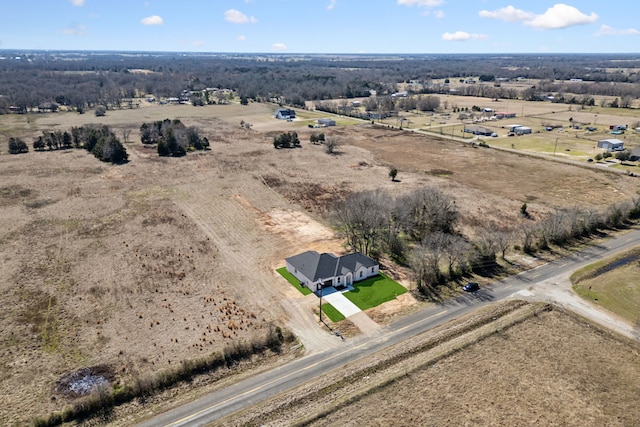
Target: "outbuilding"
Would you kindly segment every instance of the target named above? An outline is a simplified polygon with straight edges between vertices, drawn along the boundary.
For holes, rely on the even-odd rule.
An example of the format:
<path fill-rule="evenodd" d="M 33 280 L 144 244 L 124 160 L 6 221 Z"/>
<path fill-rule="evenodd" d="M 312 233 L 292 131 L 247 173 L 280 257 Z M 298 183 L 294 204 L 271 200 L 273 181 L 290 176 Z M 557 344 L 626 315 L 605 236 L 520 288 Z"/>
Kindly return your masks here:
<path fill-rule="evenodd" d="M 597 146 L 598 148 L 602 148 L 607 150 L 608 151 L 623 151 L 624 149 L 624 141 L 614 138 L 610 138 L 612 139 L 607 139 L 599 140 Z"/>
<path fill-rule="evenodd" d="M 331 126 L 336 126 L 336 121 L 330 118 L 321 118 L 317 120 L 317 124 L 320 126 L 326 127 Z"/>
<path fill-rule="evenodd" d="M 532 132 L 532 128 L 524 126 L 517 126 L 513 131 L 516 135 L 531 134 Z"/>
<path fill-rule="evenodd" d="M 467 133 L 471 133 L 475 135 L 487 136 L 491 136 L 494 132 L 492 130 L 481 126 L 473 125 L 466 125 L 464 128 L 464 132 Z"/>

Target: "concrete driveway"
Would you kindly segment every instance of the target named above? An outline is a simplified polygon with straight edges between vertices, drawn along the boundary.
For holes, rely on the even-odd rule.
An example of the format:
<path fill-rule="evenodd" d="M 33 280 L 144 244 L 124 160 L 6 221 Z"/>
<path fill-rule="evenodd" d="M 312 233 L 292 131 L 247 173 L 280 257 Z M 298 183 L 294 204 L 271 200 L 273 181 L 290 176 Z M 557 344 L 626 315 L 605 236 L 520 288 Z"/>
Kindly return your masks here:
<path fill-rule="evenodd" d="M 337 310 L 341 313 L 347 318 L 362 311 L 359 308 L 349 300 L 340 292 L 334 292 L 323 297 L 323 300 L 329 303 Z"/>

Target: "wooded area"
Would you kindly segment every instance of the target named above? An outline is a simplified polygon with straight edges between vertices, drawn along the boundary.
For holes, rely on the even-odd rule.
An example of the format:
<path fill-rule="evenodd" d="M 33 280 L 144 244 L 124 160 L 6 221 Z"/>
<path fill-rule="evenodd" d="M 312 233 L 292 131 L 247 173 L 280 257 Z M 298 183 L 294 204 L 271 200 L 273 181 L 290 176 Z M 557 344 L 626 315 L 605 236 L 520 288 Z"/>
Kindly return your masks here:
<path fill-rule="evenodd" d="M 628 106 L 627 101 L 640 97 L 636 57 L 630 54 L 568 55 L 551 54 L 494 56 L 487 55 L 250 55 L 93 52 L 0 51 L 0 110 L 0 114 L 12 112 L 54 111 L 62 106 L 80 111 L 102 105 L 111 108 L 133 107 L 134 103 L 125 101 L 148 96 L 185 99 L 195 105 L 226 102 L 224 94 L 193 98 L 193 92 L 217 88 L 230 89 L 243 100 L 270 100 L 301 107 L 308 101 L 320 101 L 329 99 L 365 97 L 375 90 L 378 95 L 391 95 L 402 83 L 421 82 L 419 93 L 441 93 L 449 88 L 432 81 L 445 78 L 459 79 L 481 76 L 481 81 L 489 84 L 468 85 L 457 94 L 512 99 L 531 99 L 538 92 L 560 93 L 559 100 L 577 103 L 589 101 L 573 95 L 565 99 L 562 93 L 615 96 L 621 98 L 620 107 Z M 521 91 L 500 87 L 500 79 L 539 79 L 537 87 Z M 430 109 L 429 104 L 418 108 Z"/>

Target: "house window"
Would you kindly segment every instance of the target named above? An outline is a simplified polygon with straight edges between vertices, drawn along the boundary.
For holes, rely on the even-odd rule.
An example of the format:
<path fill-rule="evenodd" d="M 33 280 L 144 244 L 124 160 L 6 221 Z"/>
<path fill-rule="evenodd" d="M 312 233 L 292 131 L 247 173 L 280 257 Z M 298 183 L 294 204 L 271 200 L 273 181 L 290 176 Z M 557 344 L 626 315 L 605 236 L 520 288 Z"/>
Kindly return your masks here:
<path fill-rule="evenodd" d="M 340 283 L 341 282 L 341 278 L 339 276 L 337 279 L 337 283 Z"/>
<path fill-rule="evenodd" d="M 374 267 L 371 268 L 371 273 L 374 273 Z"/>
<path fill-rule="evenodd" d="M 361 270 L 360 272 L 360 277 L 364 276 L 363 275 L 363 273 Z"/>

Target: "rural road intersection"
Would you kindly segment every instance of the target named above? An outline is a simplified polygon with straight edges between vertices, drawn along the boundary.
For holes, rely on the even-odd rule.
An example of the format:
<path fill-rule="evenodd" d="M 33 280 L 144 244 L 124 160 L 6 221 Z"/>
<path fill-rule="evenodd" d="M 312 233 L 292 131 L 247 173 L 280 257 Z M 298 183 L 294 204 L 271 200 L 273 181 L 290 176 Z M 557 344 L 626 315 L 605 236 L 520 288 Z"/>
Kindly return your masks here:
<path fill-rule="evenodd" d="M 572 272 L 595 261 L 640 244 L 640 230 L 635 229 L 618 237 L 573 254 L 484 287 L 475 294 L 466 294 L 404 317 L 369 334 L 345 341 L 340 345 L 324 351 L 313 353 L 267 372 L 251 377 L 205 396 L 195 401 L 154 417 L 140 424 L 139 427 L 163 426 L 201 426 L 292 388 L 306 381 L 410 338 L 425 331 L 496 301 L 509 298 L 549 302 L 569 309 L 626 336 L 633 337 L 632 326 L 581 299 L 571 291 L 569 277 Z"/>

